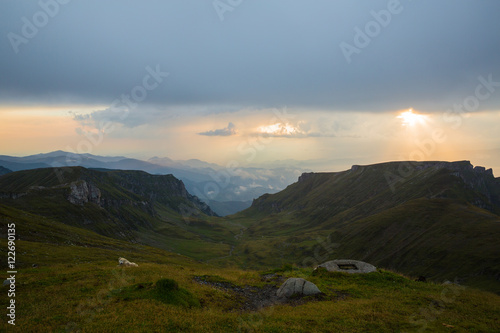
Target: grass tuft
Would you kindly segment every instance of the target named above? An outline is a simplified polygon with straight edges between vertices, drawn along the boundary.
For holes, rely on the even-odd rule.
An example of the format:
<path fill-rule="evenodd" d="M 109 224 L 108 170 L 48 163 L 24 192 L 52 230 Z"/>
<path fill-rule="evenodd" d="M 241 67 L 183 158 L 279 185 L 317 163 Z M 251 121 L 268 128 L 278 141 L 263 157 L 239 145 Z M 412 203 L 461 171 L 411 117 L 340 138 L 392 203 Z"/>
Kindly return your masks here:
<path fill-rule="evenodd" d="M 199 300 L 191 293 L 187 290 L 179 287 L 178 283 L 174 280 L 165 278 L 159 280 L 154 284 L 150 282 L 136 284 L 113 291 L 110 293 L 115 297 L 124 301 L 130 301 L 140 299 L 152 299 L 167 304 L 189 308 L 198 308 L 201 306 Z"/>

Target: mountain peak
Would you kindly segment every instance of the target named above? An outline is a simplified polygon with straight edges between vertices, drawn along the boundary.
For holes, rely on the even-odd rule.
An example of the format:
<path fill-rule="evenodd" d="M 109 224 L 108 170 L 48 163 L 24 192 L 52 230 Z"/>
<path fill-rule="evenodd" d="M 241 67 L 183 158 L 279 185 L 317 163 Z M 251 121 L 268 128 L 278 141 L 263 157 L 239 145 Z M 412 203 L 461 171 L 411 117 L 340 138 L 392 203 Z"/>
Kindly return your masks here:
<path fill-rule="evenodd" d="M 386 207 L 418 198 L 448 198 L 465 200 L 475 206 L 495 212 L 500 211 L 500 181 L 493 177 L 493 170 L 480 166 L 474 167 L 470 161 L 456 161 L 452 162 L 438 161 L 417 162 L 413 161 L 400 161 L 366 165 L 353 165 L 351 169 L 339 172 L 321 173 L 306 172 L 298 178 L 298 182 L 289 186 L 283 193 L 261 197 L 255 200 L 252 206 L 260 211 L 279 212 L 289 209 L 301 209 L 309 205 L 316 205 L 319 201 L 325 201 L 325 207 L 337 202 L 338 206 L 332 208 L 337 209 L 356 202 L 361 203 L 376 198 L 380 203 L 380 207 Z M 320 199 L 315 195 L 321 191 L 325 196 Z"/>

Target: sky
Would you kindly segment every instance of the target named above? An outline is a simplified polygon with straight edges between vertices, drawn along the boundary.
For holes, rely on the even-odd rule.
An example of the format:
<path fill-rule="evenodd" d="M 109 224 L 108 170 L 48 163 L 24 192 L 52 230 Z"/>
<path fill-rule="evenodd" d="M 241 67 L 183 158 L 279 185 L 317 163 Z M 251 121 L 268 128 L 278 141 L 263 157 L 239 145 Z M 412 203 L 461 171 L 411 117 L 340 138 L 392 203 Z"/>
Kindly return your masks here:
<path fill-rule="evenodd" d="M 496 175 L 500 175 L 500 22 L 500 2 L 495 0 L 475 1 L 451 0 L 436 1 L 222 0 L 191 0 L 145 1 L 46 0 L 34 1 L 1 0 L 0 8 L 0 154 L 19 156 L 60 150 L 101 155 L 121 155 L 145 159 L 155 156 L 182 159 L 195 158 L 224 165 L 236 160 L 243 165 L 256 166 L 299 163 L 318 171 L 339 171 L 356 164 L 368 164 L 396 160 L 470 160 L 473 164 L 493 168 Z"/>

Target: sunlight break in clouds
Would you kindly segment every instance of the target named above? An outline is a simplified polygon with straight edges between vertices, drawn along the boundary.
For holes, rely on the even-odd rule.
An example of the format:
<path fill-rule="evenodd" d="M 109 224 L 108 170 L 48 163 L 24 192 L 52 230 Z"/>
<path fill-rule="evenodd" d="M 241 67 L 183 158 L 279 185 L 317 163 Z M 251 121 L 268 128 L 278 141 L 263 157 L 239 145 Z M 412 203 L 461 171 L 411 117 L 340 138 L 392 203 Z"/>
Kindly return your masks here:
<path fill-rule="evenodd" d="M 408 109 L 410 110 L 403 112 L 398 116 L 396 117 L 402 120 L 402 125 L 405 126 L 410 126 L 410 127 L 415 125 L 418 124 L 424 125 L 426 122 L 428 117 L 425 115 L 414 113 L 412 109 Z"/>
<path fill-rule="evenodd" d="M 296 127 L 288 123 L 277 123 L 270 125 L 266 126 L 262 126 L 258 129 L 260 133 L 266 134 L 274 136 L 292 136 L 300 134 L 305 134 L 305 133 Z"/>

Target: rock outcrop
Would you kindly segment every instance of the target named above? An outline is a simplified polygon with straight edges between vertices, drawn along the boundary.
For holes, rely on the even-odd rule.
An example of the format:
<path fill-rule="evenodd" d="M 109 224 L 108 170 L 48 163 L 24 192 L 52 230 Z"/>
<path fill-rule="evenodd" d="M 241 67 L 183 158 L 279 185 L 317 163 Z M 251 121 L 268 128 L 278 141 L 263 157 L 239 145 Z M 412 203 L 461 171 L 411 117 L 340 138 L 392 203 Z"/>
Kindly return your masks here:
<path fill-rule="evenodd" d="M 136 263 L 128 261 L 128 260 L 124 258 L 120 258 L 118 259 L 119 263 L 119 266 L 132 267 L 138 267 L 138 265 Z"/>
<path fill-rule="evenodd" d="M 312 177 L 314 174 L 313 172 L 310 172 L 306 173 L 302 173 L 300 177 L 299 175 L 298 182 L 302 182 Z"/>
<path fill-rule="evenodd" d="M 301 278 L 288 278 L 278 290 L 276 294 L 279 298 L 288 298 L 294 296 L 309 296 L 319 294 L 321 294 L 321 292 L 317 286 L 311 282 Z"/>
<path fill-rule="evenodd" d="M 324 268 L 330 272 L 344 272 L 352 274 L 361 273 L 368 273 L 376 271 L 376 267 L 368 263 L 362 261 L 352 260 L 348 260 L 342 259 L 344 260 L 334 260 L 326 262 L 316 267 L 316 269 L 320 268 Z"/>
<path fill-rule="evenodd" d="M 89 202 L 92 202 L 99 205 L 101 198 L 101 191 L 94 185 L 84 180 L 80 180 L 82 181 L 77 181 L 70 184 L 70 193 L 67 198 L 72 204 L 82 205 Z"/>

